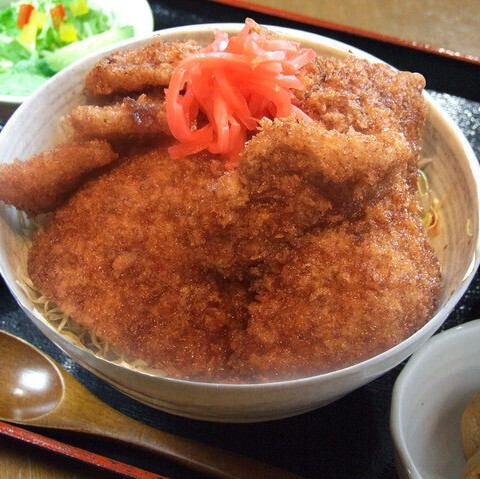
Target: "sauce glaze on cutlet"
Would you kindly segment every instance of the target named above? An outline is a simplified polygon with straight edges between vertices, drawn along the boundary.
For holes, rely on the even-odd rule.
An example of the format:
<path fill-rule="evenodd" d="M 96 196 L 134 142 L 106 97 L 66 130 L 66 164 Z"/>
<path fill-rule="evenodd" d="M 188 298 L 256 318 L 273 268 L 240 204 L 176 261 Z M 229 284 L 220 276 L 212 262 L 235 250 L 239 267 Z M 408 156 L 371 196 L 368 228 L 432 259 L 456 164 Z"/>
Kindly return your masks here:
<path fill-rule="evenodd" d="M 157 44 L 112 55 L 97 63 L 86 79 L 88 94 L 105 95 L 144 91 L 145 95 L 100 106 L 79 107 L 70 117 L 77 134 L 96 138 L 123 139 L 136 154 L 128 155 L 99 177 L 92 178 L 56 210 L 48 225 L 34 235 L 28 263 L 29 275 L 41 292 L 75 320 L 112 345 L 172 377 L 223 382 L 266 381 L 314 374 L 353 364 L 392 347 L 422 326 L 434 313 L 440 293 L 440 267 L 418 215 L 414 188 L 426 109 L 422 96 L 424 77 L 349 57 L 342 59 L 319 58 L 316 64 L 303 70 L 307 89 L 298 95 L 299 106 L 315 120 L 309 125 L 290 119 L 261 122 L 261 130 L 247 142 L 239 168 L 226 173 L 222 162 L 205 153 L 177 161 L 171 160 L 165 146 L 145 146 L 145 133 L 135 121 L 136 114 L 143 116 L 149 133 L 164 135 L 165 124 L 152 126 L 150 115 L 163 119 L 164 103 L 151 89 L 166 86 L 176 63 L 199 48 L 195 43 Z M 29 179 L 43 174 L 34 161 L 24 165 Z M 58 176 L 48 187 L 63 186 Z M 86 126 L 91 119 L 98 127 Z"/>

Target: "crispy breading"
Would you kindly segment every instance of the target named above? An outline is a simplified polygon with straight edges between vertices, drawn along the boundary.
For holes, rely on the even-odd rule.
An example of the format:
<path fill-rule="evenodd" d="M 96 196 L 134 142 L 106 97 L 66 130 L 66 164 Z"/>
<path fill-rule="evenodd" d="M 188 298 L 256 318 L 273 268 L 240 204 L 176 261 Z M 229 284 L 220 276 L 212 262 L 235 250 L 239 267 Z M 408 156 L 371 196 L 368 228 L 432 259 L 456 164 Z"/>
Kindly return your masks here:
<path fill-rule="evenodd" d="M 408 173 L 409 182 L 412 192 L 415 188 L 418 158 L 421 147 L 421 134 L 426 116 L 426 105 L 422 95 L 425 84 L 425 78 L 417 73 L 398 71 L 387 65 L 380 63 L 373 63 L 350 56 L 341 59 L 318 57 L 313 67 L 306 69 L 303 77 L 306 84 L 305 92 L 297 92 L 300 99 L 299 105 L 306 113 L 329 129 L 346 132 L 352 129 L 359 132 L 375 135 L 387 130 L 403 134 L 409 143 L 411 151 Z"/>
<path fill-rule="evenodd" d="M 222 377 L 229 353 L 228 335 L 230 331 L 244 326 L 246 314 L 246 289 L 239 284 L 220 281 L 214 273 L 205 272 L 192 263 L 192 252 L 187 240 L 193 216 L 198 221 L 202 208 L 212 212 L 206 198 L 213 196 L 211 185 L 224 173 L 220 162 L 203 158 L 187 159 L 180 162 L 170 160 L 166 150 L 157 150 L 130 160 L 84 186 L 66 205 L 57 210 L 46 228 L 35 235 L 29 258 L 29 273 L 35 285 L 74 319 L 114 346 L 163 370 L 169 375 L 183 377 Z"/>
<path fill-rule="evenodd" d="M 374 63 L 347 55 L 344 59 L 318 57 L 315 65 L 307 71 L 303 77 L 306 84 L 306 90 L 299 93 L 301 100 L 300 107 L 328 129 L 346 132 L 352 128 L 356 131 L 368 134 L 377 134 L 387 130 L 391 130 L 403 133 L 413 149 L 418 152 L 421 146 L 421 133 L 426 115 L 426 105 L 422 96 L 426 81 L 421 74 L 395 70 L 386 64 Z"/>
<path fill-rule="evenodd" d="M 96 170 L 115 161 L 119 157 L 105 140 L 93 140 L 86 142 L 65 144 L 48 151 L 35 155 L 26 161 L 15 161 L 10 164 L 0 164 L 0 199 L 6 203 L 32 214 L 46 213 L 61 205 L 70 194 Z"/>
<path fill-rule="evenodd" d="M 235 352 L 230 359 L 230 365 L 243 378 L 262 380 L 267 379 L 297 377 L 329 371 L 356 363 L 382 352 L 397 344 L 421 327 L 435 311 L 440 290 L 440 273 L 438 260 L 430 246 L 406 183 L 402 180 L 394 192 L 375 206 L 368 208 L 364 218 L 308 234 L 302 240 L 291 261 L 278 273 L 267 275 L 257 283 L 258 291 L 256 301 L 250 304 L 249 309 L 251 315 L 246 331 L 233 332 L 232 347 Z"/>
<path fill-rule="evenodd" d="M 281 268 L 267 270 L 251 284 L 226 280 L 198 264 L 198 249 L 191 245 L 203 240 L 214 224 L 237 222 L 247 200 L 236 173 L 224 173 L 220 162 L 204 157 L 171 162 L 164 150 L 159 149 L 140 157 L 134 158 L 82 188 L 65 206 L 58 210 L 46 229 L 36 234 L 29 259 L 29 274 L 38 288 L 75 320 L 120 349 L 161 369 L 169 376 L 207 380 L 262 380 L 318 373 L 347 365 L 388 349 L 420 327 L 434 311 L 439 292 L 440 277 L 438 261 L 429 245 L 412 196 L 401 174 L 397 175 L 394 189 L 381 201 L 365 205 L 364 216 L 329 227 L 320 227 L 299 237 Z"/>
<path fill-rule="evenodd" d="M 422 96 L 423 77 L 348 57 L 341 60 L 320 58 L 314 66 L 305 68 L 306 89 L 298 94 L 298 103 L 315 121 L 305 124 L 293 119 L 262 120 L 260 131 L 248 141 L 237 169 L 226 172 L 222 161 L 209 153 L 171 161 L 164 145 L 133 156 L 82 186 L 53 216 L 47 226 L 35 234 L 27 268 L 36 288 L 75 320 L 119 350 L 162 370 L 168 376 L 188 379 L 224 381 L 272 380 L 315 374 L 352 364 L 390 348 L 422 326 L 435 311 L 440 291 L 440 267 L 419 218 L 414 188 L 425 108 Z M 149 148 L 148 136 L 164 135 L 166 127 L 163 99 L 153 89 L 167 85 L 174 65 L 200 47 L 193 43 L 158 43 L 133 51 L 116 53 L 98 63 L 87 77 L 86 91 L 95 96 L 147 90 L 146 94 L 103 107 L 79 106 L 67 119 L 78 136 L 125 140 L 135 148 Z M 59 182 L 40 185 L 50 195 L 63 185 Z"/>
<path fill-rule="evenodd" d="M 237 171 L 238 181 L 246 193 L 248 200 L 228 226 L 222 223 L 221 228 L 211 228 L 205 240 L 206 251 L 201 250 L 201 262 L 215 268 L 225 276 L 245 273 L 250 268 L 263 270 L 265 261 L 269 266 L 288 260 L 289 251 L 295 240 L 314 227 L 327 224 L 358 215 L 366 203 L 382 197 L 389 188 L 395 175 L 406 171 L 410 153 L 403 135 L 387 131 L 375 136 L 352 132 L 344 134 L 325 130 L 321 125 L 313 123 L 308 125 L 289 119 L 262 122 L 262 131 L 248 142 Z"/>
<path fill-rule="evenodd" d="M 75 138 L 93 138 L 106 139 L 111 141 L 122 140 L 133 140 L 166 135 L 171 136 L 166 117 L 164 95 L 141 94 L 137 99 L 127 97 L 111 105 L 100 106 L 90 105 L 82 105 L 75 108 L 64 120 L 67 125 L 72 128 Z"/>
<path fill-rule="evenodd" d="M 319 124 L 298 122 L 292 119 L 272 121 L 264 120 L 261 124 L 261 131 L 247 143 L 239 169 L 239 174 L 253 197 L 260 200 L 275 199 L 279 202 L 293 202 L 301 191 L 290 191 L 287 178 L 302 178 L 305 186 L 311 185 L 329 199 L 338 210 L 352 210 L 379 194 L 378 186 L 386 183 L 390 185 L 390 179 L 399 173 L 405 172 L 409 158 L 409 151 L 403 136 L 391 131 L 382 132 L 376 135 L 361 134 L 354 131 L 348 131 L 343 134 L 334 130 L 328 131 Z M 312 209 L 311 201 L 306 200 L 296 207 L 296 215 L 304 213 L 306 209 Z"/>
<path fill-rule="evenodd" d="M 125 50 L 111 54 L 97 63 L 88 74 L 85 81 L 86 94 L 94 96 L 122 93 L 137 92 L 153 87 L 163 87 L 168 85 L 173 69 L 180 61 L 188 55 L 197 52 L 200 47 L 195 41 L 179 42 L 164 42 L 158 41 L 144 47 L 131 50 Z"/>

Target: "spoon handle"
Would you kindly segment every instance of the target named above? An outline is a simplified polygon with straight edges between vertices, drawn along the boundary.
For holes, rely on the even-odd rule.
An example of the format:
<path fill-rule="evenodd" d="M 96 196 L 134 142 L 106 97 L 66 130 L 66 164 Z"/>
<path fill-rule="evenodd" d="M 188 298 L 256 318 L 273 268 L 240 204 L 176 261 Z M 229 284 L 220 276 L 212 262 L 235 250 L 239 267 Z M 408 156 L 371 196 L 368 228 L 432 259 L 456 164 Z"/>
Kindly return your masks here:
<path fill-rule="evenodd" d="M 51 413 L 29 423 L 45 427 L 68 429 L 110 438 L 138 446 L 159 454 L 189 468 L 210 476 L 223 479 L 301 479 L 297 475 L 234 453 L 206 445 L 202 443 L 153 428 L 132 419 L 102 402 L 75 379 L 63 371 L 60 371 L 69 394 L 65 395 L 63 402 Z"/>

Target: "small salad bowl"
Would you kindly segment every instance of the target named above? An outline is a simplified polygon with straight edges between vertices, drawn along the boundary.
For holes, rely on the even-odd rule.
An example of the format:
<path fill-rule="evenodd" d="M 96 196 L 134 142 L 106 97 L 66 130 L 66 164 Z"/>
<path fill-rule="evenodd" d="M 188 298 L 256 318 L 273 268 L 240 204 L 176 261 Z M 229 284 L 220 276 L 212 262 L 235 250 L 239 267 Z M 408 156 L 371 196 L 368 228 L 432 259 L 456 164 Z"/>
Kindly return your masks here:
<path fill-rule="evenodd" d="M 95 51 L 101 51 L 132 37 L 139 37 L 148 36 L 153 30 L 154 25 L 152 12 L 147 0 L 70 0 L 53 2 L 39 1 L 31 1 L 13 2 L 9 0 L 0 0 L 0 47 L 3 41 L 7 53 L 9 49 L 8 41 L 19 39 L 22 33 L 27 34 L 32 32 L 23 32 L 24 28 L 20 29 L 12 35 L 8 35 L 8 24 L 14 24 L 12 29 L 16 30 L 16 25 L 22 22 L 20 11 L 13 14 L 5 11 L 10 5 L 17 4 L 27 6 L 26 13 L 30 24 L 30 5 L 37 7 L 37 11 L 42 13 L 41 21 L 44 26 L 42 32 L 36 25 L 32 26 L 38 33 L 33 32 L 33 38 L 43 36 L 45 44 L 49 35 L 48 27 L 53 21 L 55 12 L 51 12 L 53 3 L 60 5 L 64 16 L 66 7 L 66 19 L 71 12 L 71 4 L 75 4 L 79 9 L 83 8 L 86 14 L 80 10 L 75 20 L 85 25 L 85 29 L 94 33 L 97 28 L 100 15 L 92 15 L 92 10 L 101 12 L 109 17 L 111 26 L 108 30 L 80 41 L 73 41 L 65 46 L 54 50 L 54 69 L 50 65 L 35 67 L 40 69 L 40 73 L 52 76 L 63 67 L 88 55 Z M 0 48 L 0 118 L 6 120 L 17 107 L 27 99 L 30 95 L 9 94 L 8 80 L 1 81 L 2 70 L 9 67 L 14 60 L 2 58 L 2 49 Z M 35 75 L 32 68 L 32 73 L 29 68 L 15 77 L 14 82 L 30 82 L 29 77 Z M 32 85 L 32 90 L 36 90 L 35 85 L 42 83 L 42 77 L 37 76 Z M 42 51 L 36 51 L 36 45 L 29 49 L 42 56 Z M 28 51 L 15 41 L 15 43 L 23 52 Z"/>

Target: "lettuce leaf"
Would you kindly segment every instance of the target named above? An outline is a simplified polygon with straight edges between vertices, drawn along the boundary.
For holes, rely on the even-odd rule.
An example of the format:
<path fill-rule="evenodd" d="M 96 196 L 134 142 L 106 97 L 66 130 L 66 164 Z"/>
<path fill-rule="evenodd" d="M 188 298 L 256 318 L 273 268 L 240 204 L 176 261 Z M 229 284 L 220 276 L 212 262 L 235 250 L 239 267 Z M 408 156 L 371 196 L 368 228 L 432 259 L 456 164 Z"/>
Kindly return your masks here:
<path fill-rule="evenodd" d="M 18 27 L 16 23 L 17 18 L 18 14 L 18 9 L 16 5 L 10 5 L 4 9 L 0 10 L 0 33 L 8 36 L 13 37 L 17 35 L 19 31 Z"/>
<path fill-rule="evenodd" d="M 90 7 L 86 14 L 74 17 L 69 7 L 72 0 L 37 0 L 35 4 L 39 11 L 47 13 L 45 22 L 41 30 L 37 34 L 35 47 L 33 51 L 22 45 L 18 40 L 21 31 L 17 25 L 19 6 L 22 0 L 0 9 L 0 94 L 26 96 L 30 94 L 40 85 L 62 67 L 100 47 L 105 43 L 111 43 L 118 40 L 118 29 L 122 34 L 121 39 L 133 35 L 133 31 L 126 36 L 121 27 L 112 28 L 112 19 L 107 13 Z M 64 5 L 66 12 L 66 21 L 76 27 L 79 42 L 68 44 L 61 41 L 58 28 L 54 27 L 51 16 L 49 12 L 52 7 L 60 3 Z M 105 32 L 112 32 L 104 38 L 101 34 Z M 87 39 L 92 39 L 91 42 L 83 43 Z M 58 56 L 51 55 L 58 51 Z"/>
<path fill-rule="evenodd" d="M 24 96 L 28 96 L 49 78 L 43 74 L 37 65 L 37 61 L 27 60 L 21 60 L 6 71 L 0 73 L 0 94 L 7 95 Z"/>
<path fill-rule="evenodd" d="M 23 60 L 29 59 L 31 56 L 31 52 L 20 43 L 16 40 L 12 40 L 6 41 L 0 38 L 0 59 L 10 61 L 14 63 Z"/>

